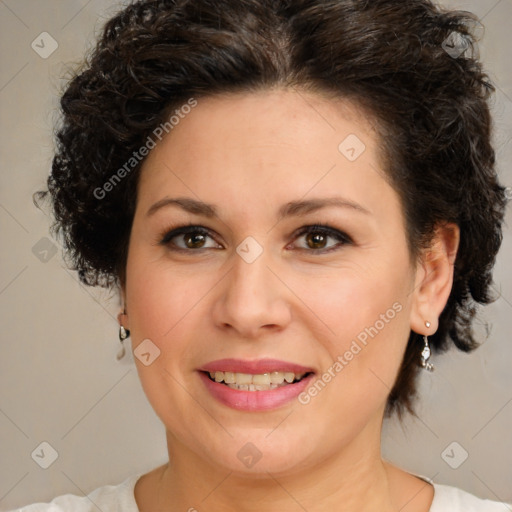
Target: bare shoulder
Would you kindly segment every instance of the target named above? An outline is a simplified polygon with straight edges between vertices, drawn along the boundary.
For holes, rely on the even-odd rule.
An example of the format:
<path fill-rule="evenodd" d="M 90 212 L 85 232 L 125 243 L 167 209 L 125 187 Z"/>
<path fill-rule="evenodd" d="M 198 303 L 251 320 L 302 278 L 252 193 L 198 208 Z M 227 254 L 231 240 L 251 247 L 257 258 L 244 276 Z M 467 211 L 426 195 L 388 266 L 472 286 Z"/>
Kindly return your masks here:
<path fill-rule="evenodd" d="M 134 494 L 137 505 L 140 512 L 147 512 L 156 510 L 158 503 L 158 492 L 160 480 L 167 464 L 165 464 L 145 474 L 140 477 L 137 482 L 134 489 Z"/>

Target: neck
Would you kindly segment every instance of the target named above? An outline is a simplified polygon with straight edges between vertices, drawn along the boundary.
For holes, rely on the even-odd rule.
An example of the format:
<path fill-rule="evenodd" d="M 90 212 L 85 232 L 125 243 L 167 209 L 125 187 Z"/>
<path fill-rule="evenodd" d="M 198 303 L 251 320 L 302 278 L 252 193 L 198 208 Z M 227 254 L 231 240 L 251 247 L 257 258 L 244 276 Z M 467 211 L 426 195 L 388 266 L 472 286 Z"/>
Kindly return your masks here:
<path fill-rule="evenodd" d="M 380 436 L 374 437 L 373 444 L 368 445 L 368 436 L 361 436 L 349 446 L 312 466 L 292 474 L 273 474 L 269 472 L 247 475 L 227 470 L 201 458 L 189 450 L 168 432 L 167 439 L 171 462 L 162 468 L 160 484 L 158 510 L 175 511 L 208 509 L 229 512 L 250 512 L 264 510 L 271 512 L 294 512 L 300 510 L 323 512 L 375 511 L 386 512 L 397 512 L 399 508 L 396 493 L 390 484 L 389 467 L 380 457 Z"/>

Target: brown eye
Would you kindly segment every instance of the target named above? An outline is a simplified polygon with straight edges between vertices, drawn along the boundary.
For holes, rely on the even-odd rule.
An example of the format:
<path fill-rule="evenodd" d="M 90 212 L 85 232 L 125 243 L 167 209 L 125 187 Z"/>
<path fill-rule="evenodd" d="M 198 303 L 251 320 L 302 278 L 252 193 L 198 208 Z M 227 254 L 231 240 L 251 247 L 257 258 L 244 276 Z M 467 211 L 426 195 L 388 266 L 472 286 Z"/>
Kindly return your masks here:
<path fill-rule="evenodd" d="M 306 235 L 306 240 L 309 247 L 313 249 L 320 249 L 325 248 L 327 241 L 328 236 L 327 236 L 323 234 L 312 232 L 311 232 Z"/>
<path fill-rule="evenodd" d="M 159 243 L 169 247 L 169 249 L 182 250 L 196 250 L 212 248 L 219 248 L 219 246 L 213 239 L 208 230 L 200 226 L 182 226 L 166 233 L 161 239 Z M 208 239 L 212 240 L 208 246 Z"/>
<path fill-rule="evenodd" d="M 189 248 L 200 248 L 205 242 L 205 237 L 203 234 L 197 233 L 196 234 L 190 235 L 183 235 L 183 240 L 185 241 L 185 245 Z"/>
<path fill-rule="evenodd" d="M 298 248 L 304 250 L 315 253 L 316 252 L 323 253 L 335 250 L 345 245 L 349 245 L 353 243 L 350 237 L 344 233 L 326 225 L 314 225 L 303 228 L 296 236 L 297 240 L 303 236 L 305 245 L 299 245 Z M 329 244 L 329 239 L 333 239 L 339 243 Z"/>

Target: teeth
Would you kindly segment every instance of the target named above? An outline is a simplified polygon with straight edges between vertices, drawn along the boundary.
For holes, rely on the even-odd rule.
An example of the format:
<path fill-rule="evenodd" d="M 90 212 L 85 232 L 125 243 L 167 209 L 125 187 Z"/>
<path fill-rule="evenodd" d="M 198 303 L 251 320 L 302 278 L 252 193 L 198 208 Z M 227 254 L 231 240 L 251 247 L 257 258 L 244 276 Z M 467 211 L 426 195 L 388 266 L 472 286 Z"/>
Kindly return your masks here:
<path fill-rule="evenodd" d="M 256 374 L 258 375 L 253 375 L 252 379 L 252 383 L 255 385 L 266 385 L 266 386 L 270 385 L 271 381 L 270 375 L 268 374 Z"/>
<path fill-rule="evenodd" d="M 218 372 L 220 373 L 224 373 L 224 379 L 223 379 L 226 384 L 234 384 L 235 382 L 235 373 L 231 372 Z"/>
<path fill-rule="evenodd" d="M 289 383 L 293 382 L 293 381 L 295 378 L 295 374 L 290 372 L 286 372 L 284 376 L 284 380 Z"/>
<path fill-rule="evenodd" d="M 272 372 L 270 375 L 272 384 L 282 384 L 284 381 L 284 373 L 282 372 Z"/>
<path fill-rule="evenodd" d="M 235 376 L 235 383 L 241 385 L 249 385 L 253 383 L 252 378 L 253 380 L 253 375 L 241 373 L 236 373 Z"/>
<path fill-rule="evenodd" d="M 251 374 L 227 372 L 215 371 L 217 372 L 209 372 L 210 378 L 216 382 L 227 384 L 230 388 L 245 391 L 262 391 L 277 388 L 291 383 L 302 378 L 306 374 L 302 373 L 296 374 L 292 372 L 273 372 L 261 374 Z"/>

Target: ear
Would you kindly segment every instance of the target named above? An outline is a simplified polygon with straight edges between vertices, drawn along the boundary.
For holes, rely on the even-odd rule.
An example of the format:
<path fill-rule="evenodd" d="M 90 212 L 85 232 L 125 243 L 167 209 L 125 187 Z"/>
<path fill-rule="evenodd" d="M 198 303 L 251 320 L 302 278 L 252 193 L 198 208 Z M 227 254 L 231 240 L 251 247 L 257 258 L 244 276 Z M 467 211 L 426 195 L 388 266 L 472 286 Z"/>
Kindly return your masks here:
<path fill-rule="evenodd" d="M 412 293 L 413 297 L 411 312 L 411 329 L 416 333 L 428 335 L 436 331 L 438 327 L 438 320 L 448 300 L 453 284 L 454 266 L 460 239 L 460 229 L 455 223 L 445 223 L 437 226 L 431 245 L 420 254 L 416 270 L 415 287 Z M 426 328 L 425 321 L 431 322 L 430 328 Z"/>

